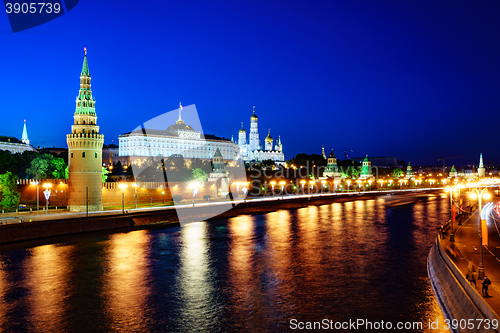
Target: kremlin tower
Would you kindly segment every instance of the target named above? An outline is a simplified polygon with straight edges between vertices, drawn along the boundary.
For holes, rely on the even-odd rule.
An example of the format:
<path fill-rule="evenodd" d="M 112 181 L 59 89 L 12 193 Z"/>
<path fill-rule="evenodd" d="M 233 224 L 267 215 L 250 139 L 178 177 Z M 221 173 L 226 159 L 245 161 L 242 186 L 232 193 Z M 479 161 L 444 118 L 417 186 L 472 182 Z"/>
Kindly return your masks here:
<path fill-rule="evenodd" d="M 102 210 L 102 154 L 104 135 L 99 134 L 99 128 L 96 123 L 97 117 L 95 111 L 95 100 L 92 96 L 91 87 L 91 78 L 88 67 L 87 58 L 87 51 L 85 47 L 85 55 L 80 80 L 80 87 L 79 94 L 76 100 L 76 109 L 74 115 L 74 123 L 71 134 L 67 134 L 69 168 L 68 181 L 69 201 L 68 203 L 70 211 L 76 212 L 81 211 L 86 211 L 88 206 L 88 211 L 98 211 Z"/>
<path fill-rule="evenodd" d="M 482 152 L 480 155 L 480 160 L 478 170 L 478 175 L 480 178 L 484 178 L 486 174 L 485 169 L 483 162 Z"/>

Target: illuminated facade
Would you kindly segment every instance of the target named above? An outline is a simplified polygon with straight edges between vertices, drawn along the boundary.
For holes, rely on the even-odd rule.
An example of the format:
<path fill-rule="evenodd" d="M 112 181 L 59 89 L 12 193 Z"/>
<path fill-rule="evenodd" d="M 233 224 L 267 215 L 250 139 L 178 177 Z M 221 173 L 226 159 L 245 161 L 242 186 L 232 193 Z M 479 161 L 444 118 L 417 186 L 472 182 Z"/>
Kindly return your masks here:
<path fill-rule="evenodd" d="M 280 136 L 273 150 L 273 145 L 274 141 L 270 134 L 270 130 L 268 131 L 268 135 L 265 139 L 264 149 L 260 143 L 258 128 L 258 118 L 255 112 L 255 107 L 252 115 L 250 118 L 250 127 L 249 140 L 247 144 L 246 132 L 243 127 L 243 122 L 238 137 L 238 143 L 240 155 L 241 158 L 246 161 L 258 161 L 271 160 L 275 162 L 284 162 L 284 156 Z"/>
<path fill-rule="evenodd" d="M 478 170 L 478 176 L 481 177 L 485 177 L 486 172 L 485 171 L 484 164 L 483 166 L 483 161 L 482 152 L 480 155 L 480 160 Z"/>
<path fill-rule="evenodd" d="M 338 167 L 337 160 L 332 150 L 329 156 L 328 156 L 326 169 L 323 173 L 323 177 L 326 178 L 332 178 L 339 179 L 341 178 L 341 174 Z M 323 149 L 323 155 L 324 153 L 324 147 Z"/>
<path fill-rule="evenodd" d="M 203 134 L 184 122 L 181 117 L 182 105 L 179 109 L 179 118 L 174 125 L 169 126 L 166 130 L 156 130 L 148 129 L 135 131 L 123 134 L 119 136 L 119 156 L 134 157 L 134 161 L 140 160 L 140 157 L 168 157 L 172 155 L 181 155 L 185 158 L 211 159 L 218 148 L 224 159 L 229 160 L 237 157 L 237 145 L 231 140 L 213 135 Z"/>
<path fill-rule="evenodd" d="M 102 152 L 104 135 L 99 134 L 99 127 L 96 122 L 97 118 L 95 111 L 95 100 L 92 96 L 91 85 L 91 78 L 88 67 L 87 58 L 87 52 L 85 48 L 85 55 L 80 80 L 80 87 L 79 94 L 76 100 L 76 109 L 74 115 L 74 122 L 71 133 L 67 135 L 69 169 L 68 180 L 68 203 L 70 211 L 76 212 L 89 210 L 90 211 L 98 211 L 102 210 Z"/>
<path fill-rule="evenodd" d="M 366 156 L 362 163 L 362 167 L 359 179 L 373 179 L 374 177 L 372 174 L 371 166 L 371 162 L 368 158 L 368 155 L 366 155 Z"/>
<path fill-rule="evenodd" d="M 409 161 L 407 168 L 406 175 L 405 174 L 405 179 L 412 180 L 415 178 L 413 174 L 412 167 Z"/>
<path fill-rule="evenodd" d="M 13 154 L 18 153 L 22 153 L 25 151 L 36 151 L 29 143 L 26 127 L 26 121 L 25 119 L 21 141 L 17 138 L 5 136 L 0 136 L 0 150 L 8 151 Z"/>
<path fill-rule="evenodd" d="M 451 178 L 458 177 L 458 173 L 454 166 L 455 165 L 453 165 L 449 173 L 448 179 L 449 178 Z"/>

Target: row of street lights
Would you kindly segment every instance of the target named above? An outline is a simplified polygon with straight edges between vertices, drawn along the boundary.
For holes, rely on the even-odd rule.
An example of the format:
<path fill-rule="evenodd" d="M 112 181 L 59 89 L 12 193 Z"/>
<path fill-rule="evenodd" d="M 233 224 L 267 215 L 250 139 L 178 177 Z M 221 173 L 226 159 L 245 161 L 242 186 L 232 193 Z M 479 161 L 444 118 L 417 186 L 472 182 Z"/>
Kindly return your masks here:
<path fill-rule="evenodd" d="M 488 192 L 486 187 L 480 189 L 472 187 L 470 188 L 473 192 L 470 193 L 470 198 L 474 200 L 478 198 L 479 228 L 478 226 L 479 240 L 479 256 L 478 279 L 484 279 L 484 271 L 483 250 L 483 246 L 487 244 L 483 244 L 483 231 L 487 233 L 487 229 L 483 230 L 483 225 L 486 221 L 483 222 L 482 217 L 482 199 L 487 200 L 491 198 L 491 194 Z M 453 224 L 455 217 L 455 207 L 453 203 L 453 193 L 458 193 L 458 197 L 460 201 L 460 189 L 467 187 L 462 184 L 456 184 L 447 186 L 446 191 L 450 193 L 450 212 L 451 216 L 450 223 L 451 227 L 450 236 L 450 241 L 455 242 Z M 474 186 L 474 184 L 470 184 L 470 186 Z"/>

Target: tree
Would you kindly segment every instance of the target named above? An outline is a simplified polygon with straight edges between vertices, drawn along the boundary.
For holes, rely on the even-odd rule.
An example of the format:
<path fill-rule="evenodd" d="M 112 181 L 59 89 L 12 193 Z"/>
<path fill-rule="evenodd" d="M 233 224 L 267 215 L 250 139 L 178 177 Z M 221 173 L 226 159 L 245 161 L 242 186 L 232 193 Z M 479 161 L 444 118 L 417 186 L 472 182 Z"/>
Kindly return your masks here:
<path fill-rule="evenodd" d="M 49 159 L 49 171 L 54 178 L 55 179 L 65 179 L 67 178 L 66 173 L 66 169 L 67 165 L 64 160 L 63 158 L 57 157 L 58 158 L 52 157 L 54 158 Z"/>
<path fill-rule="evenodd" d="M 29 177 L 29 173 L 27 173 L 27 170 L 31 165 L 32 160 L 40 156 L 38 152 L 34 151 L 25 151 L 22 153 L 18 153 L 14 155 L 16 161 L 17 167 L 17 171 L 18 179 L 26 179 Z M 2 173 L 1 169 L 0 173 Z"/>
<path fill-rule="evenodd" d="M 32 160 L 30 166 L 26 171 L 32 178 L 39 179 L 62 179 L 66 178 L 66 168 L 67 166 L 63 159 L 58 157 L 56 158 L 50 154 L 44 154 L 37 157 Z"/>
<path fill-rule="evenodd" d="M 113 163 L 112 175 L 122 175 L 123 173 L 123 167 L 121 163 L 121 161 L 117 161 L 119 162 Z"/>
<path fill-rule="evenodd" d="M 18 207 L 20 200 L 20 194 L 17 190 L 17 177 L 10 172 L 0 175 L 0 183 L 2 195 L 2 200 L 0 201 L 0 205 L 5 209 L 12 209 Z"/>
<path fill-rule="evenodd" d="M 53 156 L 52 155 L 44 154 L 32 160 L 31 163 L 30 167 L 26 170 L 26 173 L 30 175 L 32 178 L 39 179 L 44 179 L 48 178 L 49 160 L 49 158 L 53 158 Z"/>
<path fill-rule="evenodd" d="M 17 168 L 16 161 L 13 155 L 8 151 L 0 150 L 0 173 L 3 174 L 10 171 L 11 172 L 17 174 Z"/>
<path fill-rule="evenodd" d="M 403 175 L 405 173 L 399 168 L 395 168 L 393 171 L 393 178 L 396 179 L 397 179 Z"/>
<path fill-rule="evenodd" d="M 198 181 L 202 182 L 207 180 L 207 173 L 206 173 L 200 168 L 196 168 L 192 170 L 192 175 L 193 179 Z"/>
<path fill-rule="evenodd" d="M 102 181 L 103 183 L 106 182 L 107 178 L 108 178 L 108 174 L 111 172 L 104 167 L 102 167 Z"/>

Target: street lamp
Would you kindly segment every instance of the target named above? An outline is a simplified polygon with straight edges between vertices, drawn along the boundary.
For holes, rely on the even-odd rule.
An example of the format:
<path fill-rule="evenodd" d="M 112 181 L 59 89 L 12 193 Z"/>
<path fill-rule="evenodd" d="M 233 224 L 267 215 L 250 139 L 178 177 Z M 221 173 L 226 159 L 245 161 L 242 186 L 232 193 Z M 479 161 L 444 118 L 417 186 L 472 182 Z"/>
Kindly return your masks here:
<path fill-rule="evenodd" d="M 200 182 L 198 181 L 193 181 L 192 183 L 191 181 L 190 187 L 193 188 L 193 208 L 195 205 L 195 197 L 197 196 L 200 185 Z"/>
<path fill-rule="evenodd" d="M 351 180 L 347 180 L 347 191 L 349 191 L 349 185 L 350 187 Z"/>
<path fill-rule="evenodd" d="M 43 192 L 46 200 L 46 215 L 48 215 L 48 208 L 49 200 L 51 192 L 50 189 L 52 185 L 51 183 L 45 183 L 43 186 L 47 189 Z"/>
<path fill-rule="evenodd" d="M 284 181 L 280 181 L 279 183 L 281 186 L 282 199 L 283 199 L 284 185 L 287 183 Z"/>
<path fill-rule="evenodd" d="M 133 183 L 132 185 L 134 188 L 134 197 L 135 205 L 135 209 L 137 209 L 137 188 L 138 184 L 137 183 Z"/>
<path fill-rule="evenodd" d="M 300 181 L 301 185 L 301 187 L 303 194 L 304 192 L 304 185 L 306 182 L 306 180 L 302 180 Z"/>
<path fill-rule="evenodd" d="M 128 185 L 124 183 L 120 183 L 119 186 L 119 187 L 122 191 L 122 213 L 124 213 L 124 194 L 125 190 L 128 186 Z"/>
<path fill-rule="evenodd" d="M 446 191 L 450 193 L 450 212 L 451 216 L 450 221 L 451 226 L 450 241 L 453 242 L 454 242 L 454 233 L 453 224 L 455 216 L 454 212 L 453 197 L 453 192 L 457 192 L 457 190 L 455 186 L 453 185 L 454 186 L 449 185 L 451 186 L 447 186 Z"/>
<path fill-rule="evenodd" d="M 37 201 L 37 216 L 39 213 L 39 182 L 38 181 L 31 183 L 36 185 Z"/>
<path fill-rule="evenodd" d="M 276 182 L 277 181 L 271 181 L 270 183 L 272 186 L 272 193 L 274 196 L 274 189 Z"/>
<path fill-rule="evenodd" d="M 482 209 L 482 200 L 483 198 L 487 200 L 491 198 L 491 196 L 488 192 L 484 192 L 488 189 L 487 188 L 483 188 L 480 192 L 477 188 L 473 188 L 475 192 L 472 192 L 470 196 L 473 200 L 474 199 L 478 198 L 479 208 L 479 238 L 480 242 L 479 246 L 480 252 L 480 259 L 478 271 L 478 279 L 484 279 L 484 272 L 483 251 L 483 246 L 482 223 L 481 217 Z"/>

